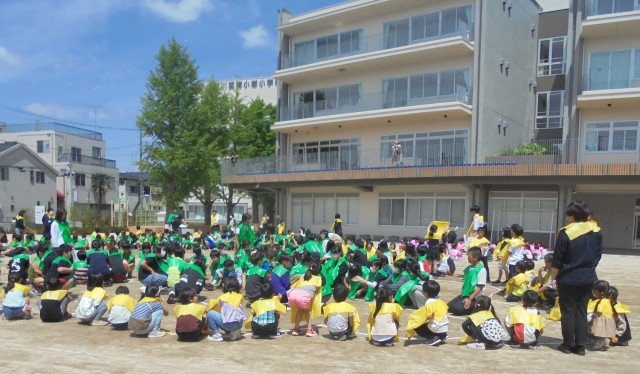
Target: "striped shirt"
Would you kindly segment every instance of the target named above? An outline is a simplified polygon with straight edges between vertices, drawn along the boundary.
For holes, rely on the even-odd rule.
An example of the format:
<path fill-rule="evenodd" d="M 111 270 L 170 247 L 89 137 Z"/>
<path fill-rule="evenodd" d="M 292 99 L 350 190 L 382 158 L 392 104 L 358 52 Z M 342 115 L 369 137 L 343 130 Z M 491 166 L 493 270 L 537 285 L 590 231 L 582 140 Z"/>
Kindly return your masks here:
<path fill-rule="evenodd" d="M 162 311 L 162 303 L 158 301 L 153 302 L 149 303 L 148 302 L 140 303 L 136 306 L 131 314 L 131 318 L 141 319 L 150 318 L 152 314 L 157 311 Z"/>

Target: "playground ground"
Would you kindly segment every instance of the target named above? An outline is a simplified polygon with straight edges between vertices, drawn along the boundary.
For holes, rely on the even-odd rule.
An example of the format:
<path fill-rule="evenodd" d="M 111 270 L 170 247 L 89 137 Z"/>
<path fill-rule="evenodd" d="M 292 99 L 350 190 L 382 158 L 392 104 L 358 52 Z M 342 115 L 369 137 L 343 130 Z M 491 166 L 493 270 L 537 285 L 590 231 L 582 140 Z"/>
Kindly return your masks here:
<path fill-rule="evenodd" d="M 0 343 L 3 358 L 0 364 L 0 372 L 14 373 L 97 372 L 188 372 L 192 373 L 217 372 L 342 372 L 433 372 L 448 373 L 488 371 L 492 372 L 551 373 L 595 372 L 622 373 L 635 372 L 640 354 L 640 345 L 637 340 L 632 340 L 628 347 L 614 347 L 605 352 L 587 352 L 587 356 L 566 355 L 554 350 L 561 341 L 560 323 L 548 321 L 538 350 L 520 350 L 507 347 L 494 351 L 473 351 L 455 344 L 463 334 L 460 326 L 464 318 L 450 316 L 449 338 L 446 343 L 436 347 L 429 347 L 417 341 L 404 339 L 407 318 L 412 310 L 407 308 L 401 318 L 401 340 L 392 348 L 373 347 L 366 340 L 367 303 L 354 300 L 359 310 L 362 322 L 356 339 L 344 342 L 331 341 L 327 337 L 328 331 L 320 325 L 320 336 L 315 338 L 295 337 L 288 334 L 276 340 L 253 340 L 248 333 L 240 341 L 216 343 L 205 340 L 195 343 L 180 343 L 174 334 L 157 339 L 132 338 L 127 331 L 112 331 L 110 327 L 92 327 L 81 325 L 74 318 L 58 324 L 43 324 L 37 315 L 33 320 L 11 322 L 0 319 Z M 633 309 L 629 319 L 633 335 L 640 327 L 640 292 L 636 287 L 640 256 L 605 255 L 598 268 L 598 276 L 619 288 L 621 301 Z M 441 296 L 446 302 L 459 293 L 461 279 L 455 276 L 438 279 L 442 287 Z M 502 320 L 511 305 L 498 296 L 491 296 L 499 316 Z M 171 331 L 175 328 L 175 316 L 171 313 L 162 322 L 162 328 Z M 140 284 L 136 279 L 127 284 L 134 297 L 138 298 Z M 6 283 L 8 259 L 3 258 L 1 281 Z M 292 325 L 287 314 L 281 321 L 281 330 L 289 330 Z M 202 295 L 208 298 L 217 296 L 221 291 L 203 291 Z M 496 262 L 490 264 L 492 279 L 496 278 Z M 81 295 L 85 288 L 78 287 L 72 291 L 75 296 Z M 498 288 L 489 286 L 487 294 L 496 293 Z M 108 288 L 109 296 L 113 295 L 117 285 Z M 69 310 L 73 311 L 77 303 L 71 303 Z M 319 317 L 313 324 L 321 325 L 322 321 Z M 459 270 L 464 263 L 458 262 Z"/>

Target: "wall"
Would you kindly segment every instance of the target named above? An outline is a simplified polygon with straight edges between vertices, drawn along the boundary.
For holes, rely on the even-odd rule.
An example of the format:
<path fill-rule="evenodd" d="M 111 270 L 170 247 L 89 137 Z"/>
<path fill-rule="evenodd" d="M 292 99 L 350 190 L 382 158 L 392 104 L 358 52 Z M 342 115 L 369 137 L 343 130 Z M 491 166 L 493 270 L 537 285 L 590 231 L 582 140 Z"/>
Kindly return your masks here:
<path fill-rule="evenodd" d="M 597 152 L 586 152 L 584 143 L 585 139 L 586 124 L 596 122 L 629 121 L 640 121 L 640 107 L 637 109 L 628 109 L 624 110 L 611 108 L 607 108 L 603 110 L 582 110 L 580 120 L 580 133 L 579 162 L 587 164 L 592 163 L 602 164 L 605 163 L 629 163 L 640 162 L 640 148 L 638 144 L 639 138 L 636 139 L 636 151 Z"/>

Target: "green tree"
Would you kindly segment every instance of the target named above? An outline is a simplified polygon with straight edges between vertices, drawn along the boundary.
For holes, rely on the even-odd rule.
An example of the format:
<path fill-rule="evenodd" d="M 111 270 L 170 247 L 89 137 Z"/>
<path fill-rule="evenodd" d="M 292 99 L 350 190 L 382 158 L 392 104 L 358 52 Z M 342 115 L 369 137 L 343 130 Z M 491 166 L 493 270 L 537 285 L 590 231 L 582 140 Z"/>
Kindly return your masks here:
<path fill-rule="evenodd" d="M 276 134 L 271 128 L 275 122 L 276 116 L 276 108 L 271 104 L 267 104 L 261 99 L 255 99 L 246 108 L 238 113 L 238 121 L 232 124 L 231 130 L 234 152 L 239 158 L 266 157 L 275 155 L 276 147 Z M 273 219 L 275 196 L 271 193 L 266 193 L 250 192 L 249 194 L 252 200 L 253 222 L 259 222 L 260 218 L 257 214 L 259 204 L 262 204 L 268 215 Z"/>
<path fill-rule="evenodd" d="M 195 125 L 200 136 L 192 146 L 193 151 L 199 155 L 200 161 L 191 172 L 196 180 L 192 189 L 192 194 L 203 204 L 206 227 L 211 225 L 211 213 L 213 202 L 224 194 L 221 188 L 221 170 L 220 161 L 227 154 L 230 140 L 229 135 L 229 127 L 231 120 L 231 97 L 223 92 L 216 81 L 212 80 L 205 86 L 198 104 L 198 119 Z"/>
<path fill-rule="evenodd" d="M 137 119 L 137 124 L 144 136 L 151 139 L 144 147 L 144 156 L 140 163 L 141 170 L 147 172 L 150 180 L 161 186 L 161 195 L 167 206 L 167 214 L 185 200 L 193 190 L 195 181 L 192 171 L 201 159 L 197 152 L 193 152 L 191 147 L 199 138 L 200 126 L 193 126 L 197 123 L 199 95 L 202 91 L 202 83 L 198 78 L 197 68 L 184 47 L 172 38 L 167 45 L 162 45 L 156 59 L 159 65 L 150 74 L 147 84 L 147 93 L 142 99 L 143 108 Z"/>

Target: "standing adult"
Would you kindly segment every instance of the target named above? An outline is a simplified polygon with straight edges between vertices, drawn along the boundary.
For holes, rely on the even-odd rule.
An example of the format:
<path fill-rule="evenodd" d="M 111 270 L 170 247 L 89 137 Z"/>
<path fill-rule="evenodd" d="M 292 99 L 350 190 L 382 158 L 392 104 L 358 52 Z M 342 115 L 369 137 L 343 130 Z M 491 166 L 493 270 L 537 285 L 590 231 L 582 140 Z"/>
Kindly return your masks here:
<path fill-rule="evenodd" d="M 15 218 L 15 229 L 14 233 L 17 235 L 20 235 L 21 238 L 24 238 L 25 226 L 24 221 L 24 217 L 26 213 L 26 211 L 24 210 L 20 210 Z"/>
<path fill-rule="evenodd" d="M 67 220 L 67 211 L 62 208 L 58 208 L 55 215 L 54 219 L 51 225 L 51 243 L 53 248 L 56 248 L 64 244 L 72 245 L 73 241 Z"/>
<path fill-rule="evenodd" d="M 42 220 L 41 221 L 43 225 L 43 236 L 48 240 L 52 239 L 51 238 L 51 228 L 53 221 L 54 218 L 53 209 L 49 208 L 46 213 L 42 216 Z"/>
<path fill-rule="evenodd" d="M 183 219 L 182 212 L 176 212 L 171 222 L 171 228 L 174 233 L 180 235 L 181 233 L 181 226 L 183 223 Z"/>
<path fill-rule="evenodd" d="M 392 156 L 392 163 L 395 164 L 399 165 L 403 165 L 403 155 L 401 143 L 399 141 L 395 141 L 395 142 L 391 144 Z"/>
<path fill-rule="evenodd" d="M 341 217 L 339 213 L 336 213 L 335 216 L 333 223 L 330 228 L 329 231 L 334 233 L 340 236 L 341 237 L 343 237 L 342 224 L 342 222 Z"/>
<path fill-rule="evenodd" d="M 562 353 L 584 355 L 588 329 L 587 312 L 587 305 L 592 293 L 592 286 L 597 279 L 596 268 L 602 256 L 602 236 L 596 223 L 590 220 L 590 212 L 586 204 L 581 201 L 573 201 L 568 206 L 566 212 L 567 226 L 561 229 L 557 238 L 552 261 L 551 276 L 556 285 L 561 313 L 561 326 L 563 343 L 557 347 Z"/>

